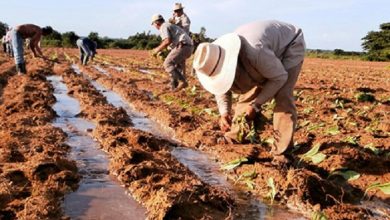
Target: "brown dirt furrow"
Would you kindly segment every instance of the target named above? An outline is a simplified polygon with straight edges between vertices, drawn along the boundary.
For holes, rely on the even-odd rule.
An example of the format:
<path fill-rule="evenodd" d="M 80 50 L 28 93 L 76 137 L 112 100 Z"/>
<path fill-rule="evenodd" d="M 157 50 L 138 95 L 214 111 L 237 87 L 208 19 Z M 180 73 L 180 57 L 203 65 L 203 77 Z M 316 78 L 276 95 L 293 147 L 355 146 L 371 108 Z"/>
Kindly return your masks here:
<path fill-rule="evenodd" d="M 55 101 L 52 88 L 43 75 L 49 67 L 39 62 L 31 61 L 27 67 L 31 70 L 27 76 L 15 76 L 14 68 L 7 70 L 4 74 L 0 74 L 2 80 L 7 81 L 6 85 L 3 89 L 2 100 L 0 108 L 0 219 L 59 219 L 63 218 L 61 203 L 64 194 L 77 188 L 79 177 L 77 173 L 77 168 L 74 162 L 67 159 L 69 147 L 64 144 L 66 137 L 65 133 L 61 130 L 52 126 L 51 122 L 56 115 L 51 106 Z"/>
<path fill-rule="evenodd" d="M 228 217 L 233 204 L 231 197 L 227 193 L 209 185 L 203 182 L 187 168 L 176 160 L 170 153 L 170 148 L 176 144 L 156 137 L 148 133 L 131 128 L 131 122 L 124 110 L 116 108 L 107 102 L 103 96 L 94 88 L 88 80 L 74 73 L 69 67 L 62 65 L 53 67 L 56 73 L 62 75 L 69 89 L 69 93 L 80 101 L 82 108 L 82 115 L 91 120 L 96 122 L 97 126 L 93 133 L 94 137 L 99 140 L 101 146 L 110 156 L 110 171 L 118 176 L 119 180 L 131 191 L 133 196 L 147 208 L 150 219 L 222 219 Z"/>
<path fill-rule="evenodd" d="M 153 119 L 160 122 L 166 126 L 174 129 L 177 137 L 185 144 L 191 147 L 211 146 L 217 144 L 217 139 L 222 136 L 214 118 L 210 116 L 203 117 L 199 115 L 207 115 L 207 113 L 201 111 L 204 109 L 210 109 L 215 114 L 216 110 L 211 108 L 209 105 L 199 102 L 198 98 L 194 96 L 189 100 L 180 101 L 180 98 L 187 96 L 185 92 L 179 93 L 178 95 L 168 90 L 165 85 L 161 85 L 161 79 L 152 78 L 158 82 L 158 88 L 153 81 L 147 76 L 140 76 L 139 72 L 132 72 L 124 74 L 113 69 L 106 69 L 111 77 L 106 76 L 100 73 L 95 68 L 87 67 L 82 70 L 94 79 L 121 95 L 139 111 L 145 113 Z M 138 75 L 139 78 L 135 78 L 134 75 Z M 195 106 L 198 102 L 201 106 Z"/>
<path fill-rule="evenodd" d="M 249 172 L 256 171 L 257 177 L 254 181 L 257 186 L 253 193 L 262 198 L 266 196 L 269 192 L 269 188 L 266 181 L 272 177 L 279 191 L 275 199 L 282 204 L 286 204 L 295 209 L 308 215 L 318 208 L 324 209 L 330 207 L 335 207 L 340 201 L 352 203 L 357 203 L 357 196 L 362 197 L 362 192 L 351 187 L 347 184 L 345 187 L 356 195 L 346 192 L 335 183 L 330 182 L 323 176 L 321 176 L 307 168 L 295 169 L 290 172 L 286 167 L 279 167 L 271 164 L 271 155 L 267 154 L 264 148 L 257 148 L 258 153 L 262 152 L 265 157 L 258 156 L 251 151 L 246 154 L 242 155 L 236 146 L 220 145 L 222 146 L 215 145 L 208 148 L 216 155 L 224 155 L 219 159 L 225 163 L 240 157 L 245 157 L 253 160 L 252 164 L 247 165 L 239 168 L 233 173 L 227 175 L 235 182 L 239 176 Z M 123 83 L 129 81 L 126 77 L 122 76 L 121 77 L 110 74 L 113 77 L 108 77 L 91 68 L 84 68 L 83 71 L 95 79 L 116 91 L 126 98 L 129 102 L 134 103 L 136 107 L 141 106 L 142 111 L 147 108 L 149 116 L 161 118 L 162 114 L 157 112 L 165 112 L 172 120 L 176 117 L 176 122 L 185 123 L 186 121 L 181 119 L 172 114 L 172 108 L 168 109 L 163 107 L 156 111 L 156 105 L 150 104 L 149 96 L 141 92 L 137 85 L 133 88 L 129 87 L 129 83 Z M 175 129 L 176 135 L 181 141 L 185 141 L 187 136 L 192 134 L 192 141 L 204 141 L 205 138 L 196 134 L 195 130 L 184 129 L 180 126 L 169 124 L 167 125 Z M 348 210 L 348 207 L 352 209 L 358 209 L 361 211 L 356 213 L 355 218 L 362 219 L 367 217 L 366 213 L 363 209 L 354 207 L 353 205 L 346 205 L 344 209 Z M 184 112 L 191 119 L 198 117 Z M 200 131 L 208 131 L 203 127 L 196 127 Z M 210 132 L 208 132 L 209 137 L 216 137 Z M 157 100 L 158 104 L 162 105 L 161 100 Z M 286 175 L 291 177 L 286 180 Z M 134 97 L 144 97 L 140 99 Z M 186 134 L 184 137 L 180 134 Z M 231 150 L 228 154 L 229 148 Z"/>

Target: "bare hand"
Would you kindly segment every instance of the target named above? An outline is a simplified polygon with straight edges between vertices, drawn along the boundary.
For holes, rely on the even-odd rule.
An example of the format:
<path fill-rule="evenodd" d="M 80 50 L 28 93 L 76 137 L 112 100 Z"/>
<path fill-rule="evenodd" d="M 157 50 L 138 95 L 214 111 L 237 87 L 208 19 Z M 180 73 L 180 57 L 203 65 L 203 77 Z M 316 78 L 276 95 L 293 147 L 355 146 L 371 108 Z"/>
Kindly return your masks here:
<path fill-rule="evenodd" d="M 252 121 L 254 120 L 256 115 L 256 111 L 252 106 L 248 106 L 247 110 L 246 111 L 245 117 L 247 121 Z"/>
<path fill-rule="evenodd" d="M 222 115 L 219 122 L 221 130 L 225 132 L 229 131 L 231 127 L 232 119 L 230 115 L 229 114 L 226 114 Z"/>

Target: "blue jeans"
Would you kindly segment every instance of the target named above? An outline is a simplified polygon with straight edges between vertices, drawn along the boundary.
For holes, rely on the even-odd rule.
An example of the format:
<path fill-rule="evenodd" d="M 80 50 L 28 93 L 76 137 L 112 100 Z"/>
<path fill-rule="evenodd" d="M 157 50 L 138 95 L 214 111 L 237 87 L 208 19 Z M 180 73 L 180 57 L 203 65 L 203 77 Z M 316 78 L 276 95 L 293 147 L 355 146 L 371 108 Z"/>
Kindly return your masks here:
<path fill-rule="evenodd" d="M 92 51 L 89 48 L 83 41 L 82 39 L 78 39 L 76 43 L 79 48 L 80 52 L 80 60 L 83 65 L 87 65 L 87 63 L 89 59 L 92 55 Z"/>
<path fill-rule="evenodd" d="M 14 57 L 16 65 L 25 63 L 24 56 L 24 50 L 23 45 L 24 47 L 24 41 L 23 39 L 17 31 L 13 29 L 11 32 L 11 38 L 12 46 L 14 54 Z"/>

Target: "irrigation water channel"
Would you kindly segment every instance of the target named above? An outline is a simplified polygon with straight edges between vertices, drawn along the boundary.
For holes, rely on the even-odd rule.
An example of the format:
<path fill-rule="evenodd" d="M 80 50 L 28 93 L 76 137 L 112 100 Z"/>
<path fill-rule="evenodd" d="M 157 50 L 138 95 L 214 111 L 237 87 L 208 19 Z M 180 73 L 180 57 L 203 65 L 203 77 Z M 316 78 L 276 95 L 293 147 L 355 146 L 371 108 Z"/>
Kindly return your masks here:
<path fill-rule="evenodd" d="M 65 197 L 64 206 L 65 214 L 74 219 L 145 219 L 145 208 L 140 205 L 130 197 L 126 195 L 126 190 L 115 181 L 116 177 L 109 175 L 108 166 L 108 157 L 103 151 L 99 150 L 99 144 L 89 135 L 87 131 L 95 128 L 94 124 L 84 119 L 77 117 L 80 112 L 80 106 L 77 100 L 67 95 L 67 86 L 62 82 L 62 77 L 58 76 L 52 76 L 48 77 L 55 89 L 54 94 L 57 100 L 56 104 L 53 107 L 59 117 L 55 120 L 54 125 L 62 129 L 68 136 L 67 144 L 71 146 L 71 158 L 77 161 L 78 168 L 82 177 L 79 188 L 76 192 L 69 194 Z"/>
<path fill-rule="evenodd" d="M 98 144 L 90 137 L 86 131 L 94 128 L 94 124 L 85 120 L 76 117 L 80 110 L 78 101 L 66 95 L 67 91 L 66 86 L 61 81 L 61 77 L 55 76 L 47 77 L 52 83 L 55 88 L 55 95 L 58 102 L 53 106 L 59 116 L 55 123 L 59 127 L 63 129 L 69 136 L 68 144 L 72 147 L 72 156 L 79 164 L 79 168 L 83 178 L 77 191 L 66 196 L 64 206 L 66 214 L 72 218 L 83 219 L 105 219 L 106 217 L 112 219 L 145 219 L 145 209 L 135 202 L 131 197 L 126 195 L 126 190 L 116 182 L 115 177 L 108 175 L 108 158 L 105 153 L 100 150 Z M 220 165 L 212 160 L 208 154 L 188 148 L 172 148 L 171 154 L 176 158 L 204 181 L 211 185 L 227 189 L 237 198 L 236 202 L 238 206 L 235 219 L 305 219 L 300 215 L 275 206 L 269 206 L 243 192 L 238 190 L 227 181 L 225 176 L 220 171 Z M 141 113 L 135 111 L 121 96 L 114 92 L 105 88 L 97 82 L 90 79 L 87 75 L 83 74 L 93 85 L 98 90 L 107 98 L 107 101 L 117 107 L 121 107 L 126 110 L 133 123 L 135 128 L 148 132 L 154 135 L 174 141 L 173 131 L 162 126 L 158 123 L 147 118 Z M 78 74 L 82 74 L 77 65 L 72 65 L 73 70 Z M 104 69 L 94 67 L 103 74 L 109 75 Z"/>

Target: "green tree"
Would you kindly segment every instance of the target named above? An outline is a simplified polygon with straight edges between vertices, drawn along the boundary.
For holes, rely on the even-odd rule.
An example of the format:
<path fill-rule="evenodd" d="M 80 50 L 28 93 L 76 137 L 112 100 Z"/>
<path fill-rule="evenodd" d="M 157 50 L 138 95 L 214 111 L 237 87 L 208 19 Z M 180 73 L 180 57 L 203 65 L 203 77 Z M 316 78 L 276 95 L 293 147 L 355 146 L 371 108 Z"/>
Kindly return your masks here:
<path fill-rule="evenodd" d="M 76 32 L 71 31 L 70 32 L 66 32 L 62 34 L 62 46 L 65 47 L 76 47 L 76 42 L 79 37 L 79 36 L 74 33 Z"/>
<path fill-rule="evenodd" d="M 136 33 L 135 35 L 131 36 L 128 37 L 128 41 L 130 45 L 135 45 L 131 48 L 136 49 L 151 49 L 157 47 L 161 42 L 161 38 L 157 35 L 152 34 L 149 32 L 146 33 L 144 32 L 140 33 Z"/>
<path fill-rule="evenodd" d="M 335 49 L 333 53 L 335 54 L 333 55 L 344 55 L 345 51 L 344 53 L 344 50 L 340 49 Z"/>
<path fill-rule="evenodd" d="M 382 61 L 386 61 L 390 60 L 390 22 L 388 23 L 384 23 L 380 25 L 380 31 L 371 31 L 363 38 L 362 39 L 363 41 L 362 46 L 365 51 L 367 51 L 367 58 L 370 60 Z"/>
<path fill-rule="evenodd" d="M 44 36 L 43 36 L 41 44 L 44 46 L 57 47 L 61 47 L 62 45 L 62 35 L 58 31 L 54 30 L 53 31 L 50 35 Z"/>
<path fill-rule="evenodd" d="M 6 23 L 0 22 L 0 37 L 6 34 L 8 27 L 9 27 Z"/>
<path fill-rule="evenodd" d="M 105 48 L 103 44 L 103 42 L 101 38 L 99 36 L 98 32 L 90 32 L 90 34 L 88 36 L 89 39 L 97 43 L 97 48 Z"/>
<path fill-rule="evenodd" d="M 203 42 L 210 42 L 214 40 L 212 39 L 207 37 L 206 34 L 206 29 L 205 27 L 201 27 L 200 32 L 198 33 L 191 33 L 191 37 L 194 43 L 194 51 L 195 51 L 198 45 Z"/>

